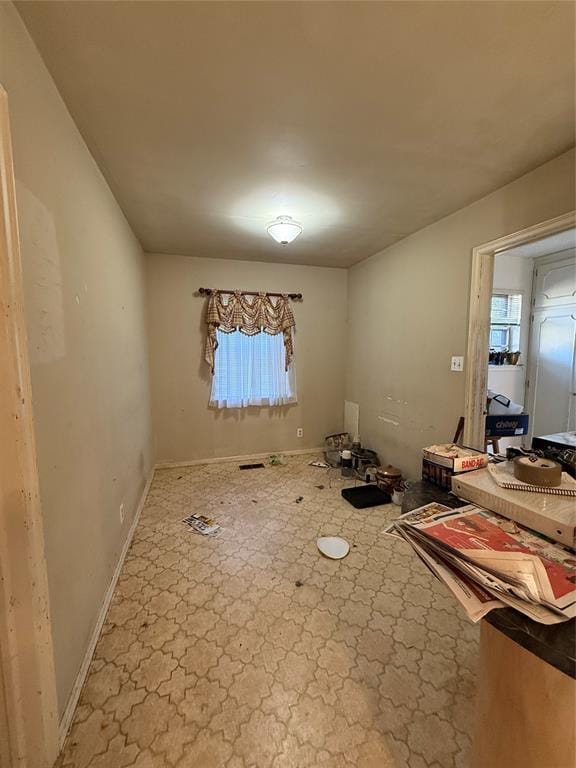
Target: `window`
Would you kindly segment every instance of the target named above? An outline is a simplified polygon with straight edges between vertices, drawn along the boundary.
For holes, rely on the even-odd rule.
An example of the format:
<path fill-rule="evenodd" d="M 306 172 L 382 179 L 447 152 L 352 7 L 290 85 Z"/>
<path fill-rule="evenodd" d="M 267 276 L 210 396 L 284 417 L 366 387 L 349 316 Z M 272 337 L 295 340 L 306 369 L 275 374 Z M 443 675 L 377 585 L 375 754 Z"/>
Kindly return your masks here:
<path fill-rule="evenodd" d="M 222 408 L 233 408 L 249 406 L 275 406 L 296 402 L 296 394 L 294 360 L 285 371 L 286 354 L 283 333 L 272 335 L 263 331 L 254 335 L 247 335 L 239 331 L 228 333 L 217 330 L 216 335 L 217 342 L 210 405 Z"/>
<path fill-rule="evenodd" d="M 505 351 L 518 351 L 520 340 L 520 328 L 522 304 L 522 295 L 518 293 L 497 292 L 493 294 L 491 302 L 490 349 L 498 352 Z"/>

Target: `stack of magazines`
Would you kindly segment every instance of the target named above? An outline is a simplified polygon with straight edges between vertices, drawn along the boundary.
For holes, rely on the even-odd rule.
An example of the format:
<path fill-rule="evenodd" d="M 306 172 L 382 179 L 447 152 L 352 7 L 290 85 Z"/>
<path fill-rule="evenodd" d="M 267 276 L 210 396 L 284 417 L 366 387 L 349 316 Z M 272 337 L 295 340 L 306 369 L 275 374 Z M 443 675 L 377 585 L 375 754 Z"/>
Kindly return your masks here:
<path fill-rule="evenodd" d="M 576 616 L 576 554 L 571 550 L 490 511 L 471 505 L 453 509 L 440 504 L 433 503 L 404 514 L 384 531 L 389 535 L 406 540 L 439 580 L 443 582 L 461 604 L 472 621 L 477 621 L 495 608 L 512 607 L 534 620 L 544 624 L 553 624 L 565 621 Z"/>

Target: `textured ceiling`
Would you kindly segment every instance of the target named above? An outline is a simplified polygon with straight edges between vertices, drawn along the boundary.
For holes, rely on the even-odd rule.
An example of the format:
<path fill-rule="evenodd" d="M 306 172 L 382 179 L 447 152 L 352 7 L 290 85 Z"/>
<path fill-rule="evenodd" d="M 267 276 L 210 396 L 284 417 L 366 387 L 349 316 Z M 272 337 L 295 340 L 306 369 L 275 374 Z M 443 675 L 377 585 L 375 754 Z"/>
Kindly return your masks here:
<path fill-rule="evenodd" d="M 24 2 L 16 4 L 84 137 L 146 251 L 188 255 L 338 266 L 348 266 L 497 188 L 570 148 L 574 138 L 574 4 L 565 2 Z M 265 225 L 278 214 L 290 214 L 304 224 L 304 234 L 288 247 L 276 245 L 265 232 Z"/>

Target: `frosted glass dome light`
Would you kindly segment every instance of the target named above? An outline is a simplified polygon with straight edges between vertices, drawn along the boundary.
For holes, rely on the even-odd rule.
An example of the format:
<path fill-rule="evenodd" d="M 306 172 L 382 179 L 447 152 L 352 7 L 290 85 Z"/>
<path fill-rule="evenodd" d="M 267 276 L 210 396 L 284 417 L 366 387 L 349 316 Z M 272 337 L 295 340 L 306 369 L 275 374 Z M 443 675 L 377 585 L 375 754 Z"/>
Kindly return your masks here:
<path fill-rule="evenodd" d="M 267 231 L 274 240 L 282 245 L 286 245 L 294 241 L 303 230 L 302 226 L 297 222 L 293 220 L 291 216 L 284 215 L 277 217 L 275 221 L 268 225 Z"/>

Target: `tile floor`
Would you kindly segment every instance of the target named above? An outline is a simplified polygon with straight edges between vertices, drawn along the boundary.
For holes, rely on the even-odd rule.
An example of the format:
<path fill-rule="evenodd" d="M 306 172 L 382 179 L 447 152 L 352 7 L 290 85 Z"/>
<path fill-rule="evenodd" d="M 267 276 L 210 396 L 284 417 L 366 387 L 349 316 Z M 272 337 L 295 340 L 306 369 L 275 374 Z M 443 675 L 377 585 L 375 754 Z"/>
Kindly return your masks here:
<path fill-rule="evenodd" d="M 428 573 L 404 543 L 380 535 L 384 524 L 397 514 L 394 506 L 357 511 L 340 497 L 341 480 L 335 475 L 330 486 L 326 470 L 308 467 L 309 456 L 299 456 L 283 466 L 247 471 L 225 464 L 157 471 L 130 552 L 128 554 L 58 768 L 340 768 L 465 768 L 472 724 L 478 635 L 443 588 Z M 209 540 L 189 532 L 180 520 L 192 511 L 208 512 L 226 528 L 220 538 Z M 314 540 L 321 534 L 341 534 L 353 544 L 348 558 L 330 562 L 318 553 Z"/>

